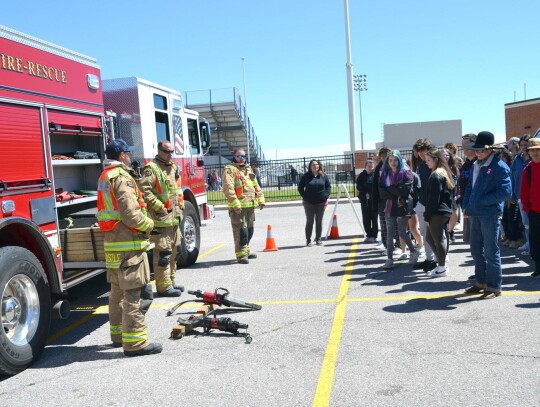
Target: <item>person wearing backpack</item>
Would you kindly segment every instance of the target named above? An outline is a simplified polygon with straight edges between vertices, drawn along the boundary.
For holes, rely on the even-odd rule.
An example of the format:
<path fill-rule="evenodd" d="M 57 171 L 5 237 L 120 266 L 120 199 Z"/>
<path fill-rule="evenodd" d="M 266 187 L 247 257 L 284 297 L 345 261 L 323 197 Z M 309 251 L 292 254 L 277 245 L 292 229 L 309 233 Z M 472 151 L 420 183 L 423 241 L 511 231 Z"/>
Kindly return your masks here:
<path fill-rule="evenodd" d="M 527 150 L 530 156 L 531 160 L 522 173 L 520 197 L 523 209 L 527 213 L 529 221 L 529 237 L 530 253 L 535 265 L 535 269 L 531 276 L 533 278 L 540 278 L 540 183 L 540 138 L 532 138 L 528 140 Z"/>

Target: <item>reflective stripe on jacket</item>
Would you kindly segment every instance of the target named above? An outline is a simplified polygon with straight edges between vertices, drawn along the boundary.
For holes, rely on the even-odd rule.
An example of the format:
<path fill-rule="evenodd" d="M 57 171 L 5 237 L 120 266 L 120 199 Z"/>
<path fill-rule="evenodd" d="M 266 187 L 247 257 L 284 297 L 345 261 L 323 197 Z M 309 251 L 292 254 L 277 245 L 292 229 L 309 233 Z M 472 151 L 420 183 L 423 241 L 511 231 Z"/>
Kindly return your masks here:
<path fill-rule="evenodd" d="M 142 235 L 153 228 L 153 222 L 146 214 L 145 204 L 140 191 L 135 181 L 129 172 L 118 162 L 118 165 L 111 166 L 102 172 L 98 182 L 97 218 L 100 229 L 105 232 L 104 247 L 107 268 L 119 268 L 123 257 L 121 253 L 134 251 L 149 250 L 150 242 Z M 115 192 L 123 195 L 115 196 Z M 117 198 L 120 198 L 120 206 Z"/>
<path fill-rule="evenodd" d="M 223 182 L 223 191 L 227 199 L 229 209 L 244 208 L 252 208 L 266 203 L 262 191 L 250 166 L 246 165 L 242 166 L 236 163 L 232 163 L 225 166 L 222 178 Z"/>
<path fill-rule="evenodd" d="M 105 232 L 113 230 L 122 218 L 121 214 L 118 208 L 117 202 L 115 197 L 111 190 L 111 180 L 121 175 L 132 178 L 130 174 L 119 166 L 109 168 L 103 171 L 98 181 L 97 206 L 98 212 L 96 216 L 100 230 Z M 133 181 L 134 189 L 136 194 L 136 198 L 143 214 L 147 215 L 145 203 L 142 194 L 134 179 Z M 129 228 L 136 233 L 145 232 L 151 224 L 147 222 L 138 229 Z"/>
<path fill-rule="evenodd" d="M 177 167 L 172 163 L 165 163 L 156 157 L 153 161 L 147 163 L 144 168 L 141 180 L 141 188 L 144 192 L 145 199 L 151 209 L 151 216 L 153 219 L 156 227 L 171 227 L 179 225 L 184 203 L 180 177 L 177 173 Z M 166 208 L 168 213 L 163 215 L 163 208 Z M 161 166 L 166 166 L 164 170 Z"/>

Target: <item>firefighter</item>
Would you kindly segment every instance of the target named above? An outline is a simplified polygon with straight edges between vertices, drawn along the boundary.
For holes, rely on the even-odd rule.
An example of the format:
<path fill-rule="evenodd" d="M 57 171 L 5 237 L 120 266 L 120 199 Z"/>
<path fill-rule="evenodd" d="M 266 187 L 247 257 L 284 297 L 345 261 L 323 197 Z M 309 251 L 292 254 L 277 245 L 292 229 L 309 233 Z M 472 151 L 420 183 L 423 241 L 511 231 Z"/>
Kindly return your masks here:
<path fill-rule="evenodd" d="M 172 160 L 174 150 L 171 143 L 167 140 L 158 142 L 158 152 L 154 159 L 143 167 L 142 176 L 140 180 L 140 186 L 149 209 L 150 216 L 154 221 L 155 228 L 159 233 L 150 237 L 155 246 L 153 252 L 153 267 L 158 295 L 166 297 L 178 297 L 185 288 L 175 283 L 177 246 L 180 244 L 182 236 L 179 227 L 183 213 L 184 205 L 180 174 L 179 170 Z"/>
<path fill-rule="evenodd" d="M 145 314 L 153 300 L 147 251 L 150 244 L 148 238 L 154 226 L 154 222 L 147 215 L 142 195 L 134 179 L 135 172 L 130 168 L 131 160 L 130 153 L 136 148 L 128 146 L 123 140 L 112 140 L 106 147 L 107 158 L 104 162 L 104 169 L 98 181 L 97 217 L 99 226 L 104 236 L 104 247 L 107 271 L 107 279 L 111 286 L 109 301 L 110 334 L 114 347 L 123 347 L 125 356 L 139 356 L 159 353 L 163 350 L 161 344 L 148 342 Z"/>
<path fill-rule="evenodd" d="M 249 164 L 246 163 L 246 157 L 244 149 L 238 148 L 233 152 L 233 162 L 225 166 L 222 177 L 223 187 L 223 191 L 228 202 L 229 214 L 231 221 L 235 246 L 235 252 L 238 263 L 243 264 L 249 264 L 249 259 L 254 259 L 258 256 L 250 251 L 249 243 L 253 235 L 253 225 L 255 218 L 254 210 L 257 205 L 262 210 L 265 205 L 265 199 L 256 177 Z"/>

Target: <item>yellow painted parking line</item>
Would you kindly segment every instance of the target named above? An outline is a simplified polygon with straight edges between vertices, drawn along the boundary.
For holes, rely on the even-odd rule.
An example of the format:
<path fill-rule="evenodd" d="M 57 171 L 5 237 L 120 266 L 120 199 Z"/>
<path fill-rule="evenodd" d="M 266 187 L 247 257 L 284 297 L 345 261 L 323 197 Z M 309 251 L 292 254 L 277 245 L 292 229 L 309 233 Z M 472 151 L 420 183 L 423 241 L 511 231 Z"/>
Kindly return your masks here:
<path fill-rule="evenodd" d="M 347 303 L 346 299 L 350 284 L 350 279 L 354 265 L 353 261 L 356 254 L 356 249 L 359 238 L 353 240 L 343 278 L 341 284 L 338 296 L 338 300 L 331 331 L 322 366 L 314 398 L 313 406 L 329 406 L 334 377 L 335 367 L 338 355 L 345 317 Z"/>
<path fill-rule="evenodd" d="M 70 331 L 83 324 L 98 315 L 108 313 L 108 306 L 101 306 L 96 308 L 95 308 L 93 312 L 70 325 L 58 331 L 52 335 L 48 337 L 47 343 L 49 344 L 53 342 Z"/>
<path fill-rule="evenodd" d="M 202 258 L 214 252 L 227 245 L 227 243 L 223 243 L 213 248 L 208 250 L 205 252 L 201 254 L 199 254 L 198 258 Z"/>
<path fill-rule="evenodd" d="M 470 296 L 480 296 L 481 294 L 446 293 L 447 294 L 437 294 L 429 295 L 423 294 L 377 297 L 351 297 L 327 299 L 286 300 L 280 301 L 266 301 L 254 302 L 259 305 L 299 305 L 325 303 L 337 303 L 341 301 L 346 303 L 359 302 L 372 302 L 395 301 L 448 298 L 458 298 Z M 76 306 L 70 311 L 93 311 L 89 315 L 50 336 L 48 339 L 49 344 L 78 326 L 95 316 L 108 313 L 108 306 Z M 540 295 L 540 291 L 503 291 L 502 296 L 517 296 Z M 152 304 L 150 308 L 161 309 L 170 309 L 177 303 L 165 303 L 163 304 Z M 187 307 L 197 308 L 201 305 L 197 303 L 190 303 L 181 305 L 182 308 Z"/>
<path fill-rule="evenodd" d="M 346 297 L 343 301 L 348 303 L 355 302 L 374 302 L 391 301 L 414 300 L 428 299 L 451 298 L 457 298 L 473 296 L 479 296 L 482 294 L 473 294 L 457 293 L 434 294 L 395 295 L 394 296 L 374 297 Z M 317 299 L 295 300 L 273 301 L 260 301 L 255 303 L 261 305 L 300 305 L 314 303 L 336 303 L 342 300 L 338 298 L 332 299 Z M 540 291 L 503 291 L 501 296 L 517 296 L 540 295 Z"/>

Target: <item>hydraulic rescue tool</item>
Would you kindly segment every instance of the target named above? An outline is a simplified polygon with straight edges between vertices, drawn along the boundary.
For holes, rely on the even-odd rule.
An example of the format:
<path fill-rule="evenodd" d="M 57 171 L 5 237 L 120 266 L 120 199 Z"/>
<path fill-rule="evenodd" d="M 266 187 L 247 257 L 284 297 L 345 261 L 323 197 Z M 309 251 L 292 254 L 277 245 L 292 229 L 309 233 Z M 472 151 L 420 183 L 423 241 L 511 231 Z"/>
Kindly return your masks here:
<path fill-rule="evenodd" d="M 216 288 L 215 292 L 210 292 L 198 290 L 188 290 L 188 294 L 194 295 L 198 298 L 203 298 L 199 300 L 189 300 L 178 303 L 172 308 L 167 311 L 167 316 L 171 315 L 182 305 L 189 302 L 201 302 L 207 304 L 214 304 L 219 306 L 236 307 L 254 310 L 261 310 L 263 306 L 256 304 L 247 302 L 243 300 L 233 298 L 229 296 L 229 291 L 224 288 Z"/>
<path fill-rule="evenodd" d="M 194 315 L 186 319 L 179 317 L 178 323 L 187 327 L 194 328 L 202 327 L 204 331 L 204 334 L 208 334 L 213 330 L 217 330 L 231 333 L 235 336 L 240 336 L 245 338 L 245 342 L 249 345 L 252 341 L 252 337 L 247 331 L 248 325 L 238 322 L 226 317 L 218 318 L 214 316 L 210 317 L 210 313 L 205 316 L 196 316 Z M 183 337 L 183 333 L 175 335 L 174 330 L 171 336 L 176 339 Z M 245 329 L 247 332 L 238 332 L 239 329 Z"/>

